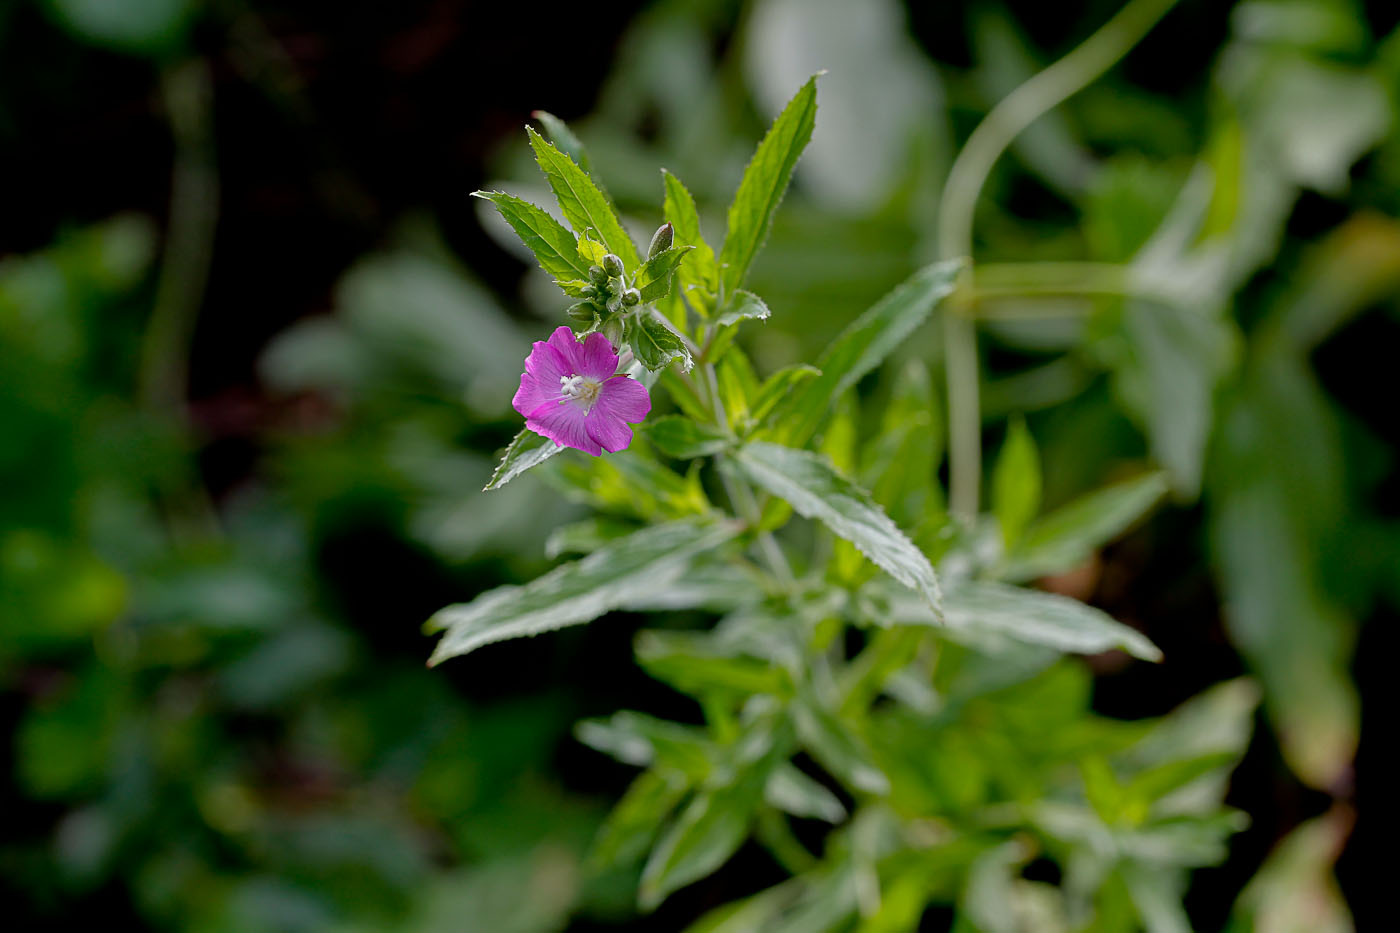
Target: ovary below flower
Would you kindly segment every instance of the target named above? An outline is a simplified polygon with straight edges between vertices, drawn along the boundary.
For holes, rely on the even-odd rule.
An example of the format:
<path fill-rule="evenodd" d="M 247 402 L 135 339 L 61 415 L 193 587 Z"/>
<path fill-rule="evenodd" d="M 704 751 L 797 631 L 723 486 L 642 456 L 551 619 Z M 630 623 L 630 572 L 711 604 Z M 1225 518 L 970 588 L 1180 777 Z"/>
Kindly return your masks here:
<path fill-rule="evenodd" d="M 610 341 L 601 333 L 592 333 L 580 344 L 568 327 L 560 327 L 547 340 L 534 343 L 512 405 L 524 418 L 529 429 L 555 442 L 556 446 L 569 446 L 596 456 L 604 449 L 615 453 L 628 447 L 632 439 L 630 424 L 642 421 L 652 408 L 646 387 L 625 375 L 615 375 L 619 361 Z"/>

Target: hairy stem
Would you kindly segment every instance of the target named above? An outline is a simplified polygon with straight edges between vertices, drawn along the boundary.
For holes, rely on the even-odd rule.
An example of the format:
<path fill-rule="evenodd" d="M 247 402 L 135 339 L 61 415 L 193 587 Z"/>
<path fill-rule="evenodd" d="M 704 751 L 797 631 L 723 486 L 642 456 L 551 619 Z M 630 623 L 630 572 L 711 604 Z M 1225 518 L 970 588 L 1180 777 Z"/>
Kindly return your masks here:
<path fill-rule="evenodd" d="M 940 258 L 953 259 L 971 256 L 973 221 L 978 198 L 994 164 L 1018 134 L 1045 113 L 1096 79 L 1141 40 L 1177 0 L 1132 0 L 1121 11 L 1065 57 L 1028 80 L 997 104 L 972 133 L 951 167 L 942 195 L 938 228 Z M 980 501 L 981 451 L 977 347 L 969 292 L 973 275 L 968 271 L 960 297 L 950 303 L 944 315 L 944 328 L 950 436 L 951 511 L 966 518 L 976 515 Z"/>

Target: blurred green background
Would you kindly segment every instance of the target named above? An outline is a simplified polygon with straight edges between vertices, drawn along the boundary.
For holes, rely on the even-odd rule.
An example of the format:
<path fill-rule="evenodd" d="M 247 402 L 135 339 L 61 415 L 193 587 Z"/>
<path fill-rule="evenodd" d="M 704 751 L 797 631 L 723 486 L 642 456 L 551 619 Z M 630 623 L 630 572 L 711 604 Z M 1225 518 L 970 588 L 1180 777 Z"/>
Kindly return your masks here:
<path fill-rule="evenodd" d="M 568 119 L 638 232 L 659 223 L 660 165 L 686 179 L 712 232 L 756 139 L 803 78 L 824 67 L 816 134 L 753 278 L 775 313 L 748 347 L 761 372 L 811 358 L 849 320 L 931 256 L 938 193 L 953 153 L 992 103 L 1096 29 L 1120 4 L 775 0 L 542 6 L 445 0 L 352 3 L 167 0 L 0 0 L 0 795 L 0 885 L 19 930 L 107 923 L 177 930 L 668 930 L 783 877 L 757 849 L 646 917 L 635 914 L 632 875 L 586 871 L 582 854 L 632 774 L 571 738 L 572 723 L 624 707 L 693 720 L 693 705 L 636 670 L 630 650 L 640 614 L 489 649 L 430 672 L 421 622 L 439 607 L 546 569 L 548 532 L 582 511 L 536 476 L 481 495 L 496 454 L 520 427 L 509 401 L 530 343 L 555 326 L 563 299 L 472 189 L 501 187 L 546 204 L 520 131 L 536 107 Z M 1186 905 L 1198 929 L 1219 929 L 1275 844 L 1308 818 L 1329 814 L 1316 864 L 1331 863 L 1359 924 L 1381 897 L 1362 880 L 1388 852 L 1372 814 L 1386 808 L 1379 761 L 1400 597 L 1400 514 L 1393 358 L 1400 345 L 1400 6 L 1379 0 L 1182 1 L 1122 65 L 1029 129 L 995 171 L 977 218 L 979 259 L 1139 261 L 1213 312 L 1193 324 L 1046 312 L 1047 301 L 1010 304 L 982 332 L 986 439 L 998 444 L 1008 414 L 1025 412 L 1041 449 L 1047 504 L 1060 504 L 1147 455 L 1173 472 L 1174 502 L 1063 585 L 1147 633 L 1168 655 L 1159 667 L 1095 656 L 1094 709 L 1123 719 L 1161 714 L 1208 686 L 1247 671 L 1264 687 L 1264 713 L 1226 800 L 1252 817 L 1222 866 L 1197 872 Z M 1172 217 L 1197 210 L 1222 247 L 1191 253 L 1172 241 Z M 939 365 L 936 327 L 905 349 Z M 1204 171 L 1232 196 L 1191 200 Z"/>

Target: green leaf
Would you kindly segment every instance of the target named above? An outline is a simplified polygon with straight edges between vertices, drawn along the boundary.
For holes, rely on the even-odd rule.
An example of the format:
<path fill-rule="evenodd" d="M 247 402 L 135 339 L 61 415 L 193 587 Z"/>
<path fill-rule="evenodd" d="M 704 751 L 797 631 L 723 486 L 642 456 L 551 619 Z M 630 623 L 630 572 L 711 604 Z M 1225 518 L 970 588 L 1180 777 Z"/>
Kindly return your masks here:
<path fill-rule="evenodd" d="M 1139 632 L 1116 621 L 1102 611 L 1070 598 L 1050 593 L 997 583 L 970 581 L 951 589 L 944 597 L 942 625 L 954 630 L 985 630 L 1028 643 L 1048 646 L 1067 653 L 1093 654 L 1120 648 L 1137 657 L 1153 661 L 1161 660 L 1161 652 Z M 890 623 L 938 625 L 938 620 L 920 602 L 907 598 L 901 593 L 892 593 L 890 603 L 883 608 Z"/>
<path fill-rule="evenodd" d="M 486 592 L 470 603 L 450 606 L 438 612 L 428 624 L 428 631 L 446 630 L 429 663 L 434 664 L 497 641 L 536 634 L 590 621 L 638 596 L 667 587 L 683 575 L 692 557 L 728 541 L 736 532 L 736 526 L 696 520 L 685 520 L 646 528 L 606 546 L 579 561 L 559 567 L 524 586 L 504 586 Z"/>
<path fill-rule="evenodd" d="M 606 718 L 582 720 L 574 728 L 576 738 L 585 745 L 627 764 L 644 767 L 657 765 L 683 773 L 694 781 L 702 781 L 712 772 L 714 749 L 703 729 L 675 723 L 632 711 L 620 711 Z"/>
<path fill-rule="evenodd" d="M 715 323 L 719 326 L 727 326 L 742 320 L 767 320 L 770 316 L 771 312 L 761 298 L 751 292 L 738 289 L 726 303 L 725 309 L 719 313 Z"/>
<path fill-rule="evenodd" d="M 769 805 L 795 816 L 838 823 L 846 818 L 847 811 L 840 801 L 831 791 L 790 763 L 783 763 L 773 770 L 764 786 L 764 799 Z"/>
<path fill-rule="evenodd" d="M 573 161 L 586 173 L 592 176 L 593 172 L 587 152 L 581 141 L 568 125 L 562 119 L 544 110 L 537 110 L 532 113 L 532 117 L 543 125 L 554 146 Z"/>
<path fill-rule="evenodd" d="M 930 265 L 917 272 L 854 321 L 830 346 L 819 361 L 820 375 L 792 396 L 783 408 L 775 438 L 791 446 L 803 446 L 824 423 L 831 404 L 877 366 L 921 324 L 937 304 L 954 290 L 963 261 L 956 260 Z"/>
<path fill-rule="evenodd" d="M 548 559 L 553 560 L 564 554 L 571 553 L 586 554 L 612 541 L 638 530 L 633 523 L 602 517 L 592 517 L 561 526 L 551 532 L 545 543 L 545 554 Z"/>
<path fill-rule="evenodd" d="M 777 207 L 785 193 L 797 160 L 811 137 L 815 123 L 816 103 L 816 79 L 814 75 L 798 92 L 774 122 L 746 169 L 728 213 L 728 226 L 720 257 L 720 272 L 724 295 L 732 294 L 742 285 L 753 259 L 766 237 Z"/>
<path fill-rule="evenodd" d="M 807 364 L 795 364 L 777 371 L 762 384 L 751 406 L 751 416 L 757 422 L 762 422 L 783 400 L 809 380 L 820 375 L 822 370 Z"/>
<path fill-rule="evenodd" d="M 482 491 L 497 490 L 524 472 L 551 458 L 565 449 L 551 440 L 526 428 L 521 430 L 506 449 L 490 480 Z"/>
<path fill-rule="evenodd" d="M 918 550 L 868 495 L 836 471 L 827 460 L 812 453 L 765 442 L 751 442 L 736 452 L 735 461 L 754 482 L 772 494 L 788 502 L 802 515 L 820 521 L 839 537 L 851 542 L 874 563 L 902 583 L 922 594 L 934 614 L 939 613 L 940 595 L 937 578 L 926 556 Z"/>
<path fill-rule="evenodd" d="M 1150 473 L 1093 492 L 1046 515 L 1030 527 L 1010 557 L 1004 577 L 1014 582 L 1067 572 L 1081 565 L 1097 548 L 1118 536 L 1157 503 L 1169 488 L 1163 473 Z"/>
<path fill-rule="evenodd" d="M 652 852 L 643 871 L 638 901 L 644 911 L 653 909 L 672 892 L 711 873 L 726 861 L 745 840 L 759 797 L 747 783 L 722 787 L 697 794 Z"/>
<path fill-rule="evenodd" d="M 633 284 L 641 292 L 641 301 L 647 303 L 656 301 L 666 296 L 670 292 L 671 274 L 688 252 L 693 251 L 693 246 L 673 245 L 650 259 L 639 269 Z"/>
<path fill-rule="evenodd" d="M 641 263 L 635 246 L 626 232 L 607 198 L 586 173 L 569 158 L 527 126 L 527 132 L 538 163 L 555 194 L 565 218 L 579 235 L 585 235 L 591 230 L 596 232 L 602 243 L 621 258 L 626 268 L 635 270 Z"/>
<path fill-rule="evenodd" d="M 709 314 L 712 310 L 713 294 L 716 288 L 716 268 L 714 252 L 702 237 L 698 214 L 693 197 L 677 178 L 663 169 L 665 192 L 663 207 L 664 218 L 673 225 L 675 245 L 694 246 L 694 252 L 678 273 L 682 291 L 693 308 L 700 314 Z"/>
<path fill-rule="evenodd" d="M 711 420 L 711 414 L 706 404 L 695 391 L 691 383 L 672 370 L 668 369 L 660 372 L 658 381 L 663 385 L 678 408 L 686 415 L 699 422 L 707 422 Z"/>
<path fill-rule="evenodd" d="M 676 771 L 648 770 L 637 777 L 601 826 L 589 856 L 590 863 L 599 868 L 608 868 L 627 864 L 642 855 L 657 837 L 661 827 L 687 791 L 689 782 Z"/>
<path fill-rule="evenodd" d="M 734 443 L 734 438 L 717 427 L 700 424 L 685 417 L 673 415 L 651 420 L 646 427 L 648 440 L 663 454 L 674 459 L 689 460 L 722 452 Z"/>
<path fill-rule="evenodd" d="M 750 407 L 760 392 L 757 378 L 747 357 L 739 347 L 731 347 L 722 357 L 717 367 L 717 379 L 720 396 L 728 423 L 732 426 L 738 427 L 749 419 Z"/>
<path fill-rule="evenodd" d="M 545 211 L 521 199 L 502 192 L 476 191 L 473 196 L 492 202 L 502 216 L 536 257 L 542 269 L 561 282 L 580 282 L 586 285 L 589 263 L 580 254 L 575 236 Z"/>
<path fill-rule="evenodd" d="M 884 795 L 890 792 L 889 778 L 872 762 L 872 757 L 861 738 L 854 734 L 848 722 L 826 709 L 812 697 L 804 697 L 792 706 L 793 721 L 800 741 L 817 761 L 833 775 L 859 791 L 876 795 Z"/>
<path fill-rule="evenodd" d="M 991 489 L 993 511 L 1000 524 L 1005 547 L 1009 551 L 1018 543 L 1024 530 L 1039 509 L 1041 493 L 1041 473 L 1039 457 L 1034 441 L 1022 418 L 1017 417 L 1012 421 L 994 468 Z"/>
<path fill-rule="evenodd" d="M 781 690 L 785 682 L 783 672 L 758 659 L 741 655 L 716 642 L 709 633 L 656 631 L 648 630 L 638 633 L 635 648 L 636 660 L 649 675 L 691 695 L 697 695 L 716 690 L 723 690 L 747 697 L 754 694 L 773 694 Z"/>
<path fill-rule="evenodd" d="M 1345 898 L 1333 874 L 1333 868 L 1354 827 L 1354 815 L 1342 805 L 1334 805 L 1329 811 L 1297 826 L 1274 848 L 1258 872 L 1241 893 L 1233 909 L 1227 933 L 1251 933 L 1255 931 L 1283 931 L 1304 929 L 1318 933 L 1343 933 L 1354 929 L 1354 923 Z"/>
<path fill-rule="evenodd" d="M 691 355 L 679 336 L 653 315 L 644 312 L 629 318 L 625 339 L 632 347 L 637 357 L 646 368 L 654 372 L 663 370 L 673 362 L 680 361 L 683 371 L 689 371 L 693 365 Z"/>
<path fill-rule="evenodd" d="M 870 489 L 872 496 L 897 523 L 911 528 L 924 517 L 930 504 L 942 506 L 940 492 L 935 485 L 937 464 L 942 450 L 942 427 L 934 401 L 929 372 L 922 361 L 910 360 L 898 376 L 889 401 L 882 414 L 880 433 L 865 445 L 861 455 L 860 480 Z"/>

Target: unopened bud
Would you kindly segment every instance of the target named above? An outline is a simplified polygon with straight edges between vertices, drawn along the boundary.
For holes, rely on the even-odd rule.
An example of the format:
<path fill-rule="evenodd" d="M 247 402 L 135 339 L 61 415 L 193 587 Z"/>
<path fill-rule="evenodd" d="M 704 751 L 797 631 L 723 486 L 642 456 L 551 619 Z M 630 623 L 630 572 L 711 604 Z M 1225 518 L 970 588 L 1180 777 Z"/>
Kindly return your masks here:
<path fill-rule="evenodd" d="M 641 295 L 639 290 L 635 288 L 628 288 L 622 292 L 621 297 L 622 302 L 625 306 L 632 307 L 638 305 L 641 300 Z"/>
<path fill-rule="evenodd" d="M 674 241 L 674 230 L 672 224 L 668 222 L 658 228 L 652 238 L 648 250 L 648 259 L 653 258 L 671 247 Z"/>
<path fill-rule="evenodd" d="M 584 285 L 579 291 L 582 298 L 590 301 L 596 298 L 599 293 L 597 288 L 592 285 Z"/>
<path fill-rule="evenodd" d="M 581 301 L 572 305 L 566 309 L 566 315 L 573 320 L 582 323 L 587 323 L 591 324 L 596 318 L 596 309 L 589 301 Z"/>
<path fill-rule="evenodd" d="M 590 280 L 597 285 L 601 285 L 607 282 L 609 275 L 601 266 L 594 265 L 589 268 L 588 273 Z"/>
<path fill-rule="evenodd" d="M 624 269 L 622 261 L 617 255 L 610 253 L 604 256 L 602 260 L 602 268 L 609 277 L 620 277 L 623 273 Z"/>
<path fill-rule="evenodd" d="M 623 334 L 623 322 L 621 318 L 616 316 L 610 318 L 603 323 L 601 331 L 614 347 L 621 342 Z"/>

